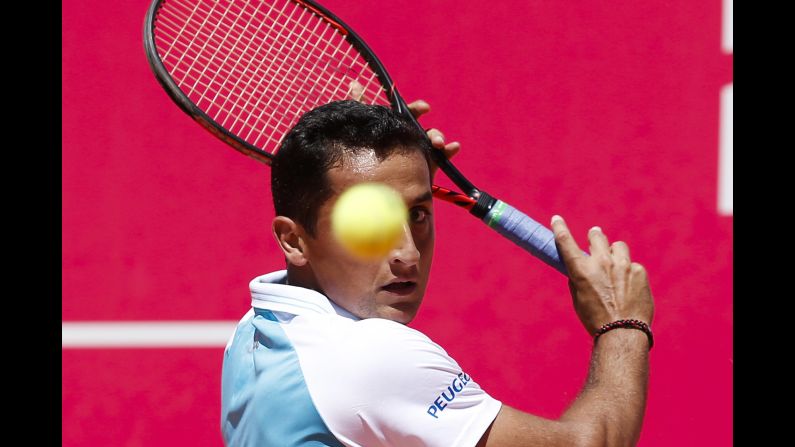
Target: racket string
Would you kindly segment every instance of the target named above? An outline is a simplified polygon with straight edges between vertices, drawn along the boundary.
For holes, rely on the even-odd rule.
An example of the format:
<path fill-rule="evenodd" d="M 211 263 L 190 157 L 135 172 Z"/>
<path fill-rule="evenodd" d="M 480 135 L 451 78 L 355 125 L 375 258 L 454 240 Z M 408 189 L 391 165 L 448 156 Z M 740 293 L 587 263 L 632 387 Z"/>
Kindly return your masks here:
<path fill-rule="evenodd" d="M 254 31 L 240 23 L 250 24 L 259 11 L 258 7 L 251 11 L 240 9 L 232 20 L 225 10 L 218 19 L 214 9 L 186 8 L 190 13 L 173 8 L 173 21 L 161 12 L 157 21 L 164 24 L 167 32 L 157 40 L 168 48 L 160 53 L 170 56 L 176 46 L 184 46 L 183 53 L 171 70 L 183 73 L 181 84 L 193 82 L 189 93 L 194 94 L 199 86 L 206 90 L 198 94 L 202 101 L 210 103 L 217 109 L 208 114 L 225 126 L 232 118 L 231 127 L 249 128 L 245 138 L 248 142 L 254 132 L 256 147 L 263 138 L 277 144 L 301 113 L 319 104 L 346 97 L 351 90 L 345 86 L 358 75 L 366 75 L 360 83 L 372 103 L 389 104 L 375 74 L 357 52 L 351 55 L 352 46 L 330 25 L 295 3 L 288 13 L 285 4 L 277 13 L 277 19 L 270 19 L 276 24 L 279 16 L 287 26 L 261 33 L 264 19 Z M 293 96 L 288 104 L 272 104 L 276 96 Z M 328 67 L 337 62 L 331 72 L 312 70 L 311 67 Z M 186 54 L 194 58 L 186 69 L 182 64 Z M 276 45 L 279 50 L 263 53 L 258 51 L 264 46 L 270 48 Z M 198 60 L 206 67 L 195 74 L 194 67 Z M 188 42 L 183 42 L 186 30 L 193 33 Z M 242 69 L 228 61 L 234 56 L 234 64 L 244 61 Z M 217 71 L 213 77 L 206 76 L 208 68 Z M 206 55 L 208 44 L 215 47 L 211 55 Z M 273 81 L 277 78 L 285 78 L 290 81 L 280 83 Z M 222 50 L 227 56 L 220 60 L 217 55 Z M 273 119 L 276 114 L 284 116 L 287 120 Z M 233 34 L 242 36 L 235 40 L 227 38 Z M 319 35 L 317 30 L 320 23 L 325 25 Z M 209 24 L 211 16 L 219 22 Z M 169 3 L 183 6 L 178 0 Z M 217 100 L 219 96 L 224 97 L 220 105 Z M 176 21 L 185 21 L 181 27 Z M 241 49 L 241 39 L 246 39 Z M 263 87 L 263 79 L 269 80 Z M 209 26 L 212 32 L 204 31 Z M 203 41 L 197 42 L 199 35 Z M 229 85 L 231 79 L 237 81 Z"/>
<path fill-rule="evenodd" d="M 242 78 L 248 77 L 246 73 L 238 68 L 236 65 L 231 65 L 229 70 L 225 70 L 225 66 L 218 65 L 219 62 L 207 58 L 207 56 L 200 54 L 196 54 L 196 59 L 203 59 L 206 64 L 226 73 L 233 72 L 238 72 Z M 182 72 L 186 77 L 194 75 L 185 69 L 178 66 L 172 68 L 176 72 Z M 277 73 L 278 69 L 265 74 L 272 74 L 275 76 L 288 76 L 295 73 L 287 73 L 281 74 Z M 237 84 L 234 84 L 233 87 L 240 87 L 242 93 L 246 91 L 245 87 L 241 87 Z M 218 83 L 218 87 L 222 89 L 225 88 L 229 88 L 224 84 Z M 206 84 L 200 84 L 207 88 L 213 88 L 213 86 L 205 83 Z M 196 51 L 186 47 L 185 52 Z M 194 76 L 190 79 L 200 79 Z M 252 72 L 252 74 L 257 74 L 256 72 Z M 249 93 L 253 94 L 253 91 Z"/>
<path fill-rule="evenodd" d="M 246 110 L 246 107 L 250 106 L 252 98 L 253 100 L 258 101 L 258 97 L 253 94 L 257 92 L 257 88 L 262 84 L 262 79 L 266 78 L 265 74 L 260 74 L 256 76 L 259 80 L 254 90 L 244 101 L 244 106 L 241 107 L 241 110 Z M 252 68 L 255 61 L 254 58 L 250 58 L 244 62 L 245 72 L 251 71 L 254 75 L 258 73 L 256 67 Z M 274 67 L 274 71 L 278 73 L 285 64 L 276 62 L 278 63 L 274 66 L 271 62 L 267 65 L 270 67 Z M 266 110 L 268 110 L 270 102 L 275 95 L 270 95 L 268 102 L 261 109 L 259 116 Z M 272 83 L 272 80 L 278 78 L 275 76 L 268 76 L 269 81 L 265 88 L 265 92 L 267 92 Z M 236 114 L 234 117 L 235 119 L 230 127 L 234 127 L 235 124 L 241 121 L 241 117 Z M 243 90 L 254 81 L 255 76 L 250 76 L 246 81 L 246 85 Z M 240 95 L 233 106 L 237 106 L 240 99 L 244 98 L 245 95 Z M 281 11 L 278 12 L 282 14 L 287 5 L 285 4 Z M 248 123 L 244 119 L 241 124 L 244 126 Z M 284 47 L 284 42 L 282 42 L 282 47 L 277 51 L 282 51 Z M 263 39 L 260 43 L 259 48 L 266 41 Z M 252 41 L 256 33 L 252 33 L 252 38 L 249 40 Z M 226 126 L 226 118 L 221 125 Z M 251 129 L 256 128 L 251 125 Z M 264 21 L 259 24 L 262 25 Z"/>
<path fill-rule="evenodd" d="M 274 70 L 279 71 L 280 67 L 280 65 L 276 65 L 274 60 L 270 59 L 269 61 L 268 59 L 268 65 L 269 67 L 273 67 Z M 267 74 L 271 74 L 274 76 L 268 76 L 266 77 L 272 78 L 281 76 L 278 74 L 280 73 L 265 73 Z M 225 49 L 230 50 L 234 50 L 234 47 L 229 47 L 227 44 Z M 226 41 L 222 41 L 220 42 L 216 42 L 221 44 L 221 46 L 225 46 L 223 45 L 227 43 Z M 243 75 L 243 77 L 247 77 L 245 73 L 241 71 L 241 75 Z M 285 75 L 281 75 L 285 77 L 286 77 L 290 75 L 289 73 L 285 73 Z M 244 87 L 240 89 L 244 92 L 246 91 L 245 87 Z M 252 91 L 249 96 L 254 96 L 254 92 Z M 215 36 L 206 36 L 211 39 Z M 256 74 L 256 72 L 252 70 L 252 74 Z M 260 79 L 266 76 L 258 76 Z M 279 12 L 283 14 L 282 10 Z M 260 44 L 264 43 L 265 42 L 260 42 Z M 301 93 L 299 92 L 293 92 L 296 93 Z M 275 41 L 272 43 L 276 43 Z M 252 36 L 253 38 L 253 33 Z"/>
<path fill-rule="evenodd" d="M 215 27 L 211 33 L 211 35 L 219 28 L 223 18 L 229 11 L 229 9 L 225 9 L 222 14 L 222 19 L 215 22 Z M 203 42 L 200 50 L 197 51 L 200 55 L 210 42 L 209 38 Z M 191 72 L 197 61 L 197 59 L 193 59 L 190 64 L 186 70 L 187 72 Z M 190 38 L 190 42 L 188 47 L 192 47 L 198 36 L 198 33 Z M 213 53 L 208 59 L 213 60 L 215 56 L 221 48 L 219 47 L 215 47 L 215 51 Z M 211 13 L 205 15 L 203 19 L 203 23 L 207 23 L 212 15 Z M 186 94 L 191 95 L 195 90 L 196 83 L 194 83 Z M 198 2 L 192 13 L 191 17 L 195 17 L 200 4 Z M 196 78 L 201 78 L 205 70 L 206 72 L 207 64 L 204 69 Z M 182 37 L 181 35 L 178 37 Z"/>
<path fill-rule="evenodd" d="M 361 71 L 368 68 L 366 65 L 366 63 L 360 60 L 353 59 L 352 56 L 348 65 L 353 65 Z M 338 53 L 339 48 L 336 46 L 334 54 L 330 54 L 326 51 L 324 51 L 326 55 L 330 57 L 331 60 L 338 60 L 345 59 L 345 57 L 341 58 L 335 57 Z M 333 29 L 326 21 L 316 20 L 316 22 L 322 22 L 327 24 L 327 27 Z M 365 84 L 369 91 L 369 82 Z M 205 33 L 205 36 L 211 39 L 214 37 L 212 36 L 207 36 Z M 352 71 L 355 73 L 356 71 L 349 68 L 348 71 Z M 223 46 L 224 42 L 217 42 Z M 289 16 L 285 16 L 289 19 L 292 18 Z M 310 31 L 314 30 L 308 30 L 305 26 L 304 29 Z M 228 45 L 226 49 L 231 49 Z M 280 12 L 282 16 L 285 14 Z M 332 32 L 336 33 L 336 29 Z M 326 47 L 328 47 L 328 41 Z M 348 55 L 347 51 L 345 55 Z M 324 39 L 327 41 L 329 39 Z M 347 49 L 350 50 L 350 47 Z M 358 54 L 355 55 L 358 56 Z"/>
<path fill-rule="evenodd" d="M 308 73 L 309 83 L 304 84 L 310 86 L 310 90 L 303 95 L 292 95 L 290 102 L 285 108 L 292 111 L 296 98 L 304 98 L 303 104 L 305 105 L 307 100 L 318 101 L 320 97 L 313 97 L 313 93 L 317 84 L 320 79 L 312 79 L 312 72 L 306 69 L 306 65 L 310 58 L 303 58 L 300 62 L 300 66 L 292 67 L 296 73 Z M 297 54 L 311 54 L 306 51 L 306 45 L 311 39 L 304 39 L 300 40 L 292 39 L 292 44 L 289 50 L 285 51 L 290 54 L 295 48 L 296 44 L 300 42 L 303 43 L 302 49 L 305 51 L 296 50 Z M 295 76 L 286 87 L 288 90 L 294 88 L 300 90 L 300 81 L 299 76 Z M 310 36 L 317 36 L 317 28 L 321 25 L 321 21 L 316 21 L 314 28 L 310 31 L 305 26 L 304 29 L 308 31 Z M 265 107 L 261 109 L 260 116 L 267 110 L 275 97 L 271 97 Z M 288 32 L 295 34 L 298 27 L 298 21 L 295 21 L 293 28 Z M 289 41 L 286 38 L 283 42 L 279 52 L 284 52 L 285 44 Z M 301 13 L 295 5 L 289 17 L 296 12 Z M 283 58 L 281 66 L 288 62 L 287 58 Z M 272 140 L 275 135 L 271 134 L 266 137 Z M 277 133 L 280 129 L 278 127 L 274 129 Z M 328 43 L 332 39 L 324 39 Z M 259 139 L 254 142 L 258 145 Z"/>
<path fill-rule="evenodd" d="M 236 53 L 237 48 L 244 36 L 242 33 L 239 38 L 233 41 L 230 50 L 226 52 L 226 56 L 221 63 L 222 66 L 228 61 L 230 56 Z M 240 54 L 245 54 L 252 42 L 254 34 L 252 32 L 252 36 L 246 41 L 245 48 L 240 51 Z M 242 16 L 243 12 L 243 8 L 242 7 L 232 25 L 232 28 Z M 226 76 L 221 84 L 227 84 L 231 75 L 231 71 L 225 74 Z M 219 109 L 224 109 L 230 97 L 225 97 Z M 254 13 L 249 16 L 244 29 L 248 27 L 254 17 Z M 218 98 L 219 92 L 216 92 L 210 102 L 214 104 L 217 98 Z M 250 79 L 240 90 L 244 92 L 250 83 Z M 211 83 L 216 79 L 218 72 L 216 72 L 216 75 L 212 78 Z M 249 66 L 244 66 L 243 73 L 247 70 Z M 226 118 L 221 125 L 226 126 Z M 219 28 L 222 21 L 223 20 L 219 20 Z M 222 41 L 228 41 L 228 39 L 222 39 Z M 230 108 L 234 111 L 234 105 Z M 228 32 L 225 36 L 229 36 Z M 240 95 L 236 98 L 239 99 Z M 262 23 L 260 23 L 261 28 Z"/>

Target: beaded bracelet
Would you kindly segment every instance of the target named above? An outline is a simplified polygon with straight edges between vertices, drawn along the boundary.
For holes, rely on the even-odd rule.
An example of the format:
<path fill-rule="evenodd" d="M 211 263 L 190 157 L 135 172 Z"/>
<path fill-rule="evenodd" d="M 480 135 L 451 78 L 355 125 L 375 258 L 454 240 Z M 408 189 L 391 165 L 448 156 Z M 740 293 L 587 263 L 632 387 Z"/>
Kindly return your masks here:
<path fill-rule="evenodd" d="M 629 328 L 641 330 L 647 335 L 649 343 L 649 351 L 652 347 L 654 341 L 652 332 L 647 324 L 639 320 L 631 319 L 619 320 L 603 325 L 594 335 L 594 341 L 596 342 L 601 335 L 613 329 L 620 328 Z"/>

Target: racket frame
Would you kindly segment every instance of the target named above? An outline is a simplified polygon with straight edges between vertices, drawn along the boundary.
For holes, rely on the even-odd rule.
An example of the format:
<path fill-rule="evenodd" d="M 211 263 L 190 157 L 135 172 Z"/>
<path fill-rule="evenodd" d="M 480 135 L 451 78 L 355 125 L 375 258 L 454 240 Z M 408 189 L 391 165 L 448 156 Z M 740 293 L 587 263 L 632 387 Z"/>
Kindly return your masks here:
<path fill-rule="evenodd" d="M 247 142 L 223 127 L 193 103 L 174 81 L 159 56 L 155 40 L 155 20 L 160 7 L 167 0 L 159 0 L 151 4 L 145 17 L 143 40 L 147 59 L 158 81 L 174 102 L 189 116 L 215 136 L 240 152 L 270 166 L 274 155 Z M 384 66 L 371 49 L 357 33 L 329 10 L 311 0 L 289 0 L 306 9 L 335 28 L 359 53 L 376 75 L 393 109 L 404 116 L 410 118 L 425 134 L 425 131 L 410 111 Z M 484 196 L 447 158 L 440 149 L 433 148 L 431 155 L 432 159 L 453 182 L 464 192 L 466 196 L 448 189 L 434 186 L 434 192 L 436 196 L 471 210 L 477 205 L 476 200 Z"/>
<path fill-rule="evenodd" d="M 465 194 L 434 185 L 432 189 L 434 196 L 464 208 L 490 227 L 544 262 L 566 275 L 567 269 L 556 248 L 554 234 L 547 228 L 520 211 L 478 189 L 457 170 L 442 152 L 432 146 L 431 157 L 437 165 Z M 193 103 L 177 85 L 160 59 L 155 42 L 155 19 L 160 7 L 167 0 L 156 0 L 150 6 L 145 17 L 144 30 L 144 45 L 147 59 L 160 84 L 176 104 L 203 127 L 238 151 L 268 165 L 272 163 L 273 155 L 246 142 L 220 125 Z M 414 122 L 427 138 L 427 134 L 408 108 L 383 65 L 363 40 L 345 23 L 327 9 L 311 0 L 288 0 L 310 11 L 336 29 L 359 53 L 379 80 L 393 109 Z"/>

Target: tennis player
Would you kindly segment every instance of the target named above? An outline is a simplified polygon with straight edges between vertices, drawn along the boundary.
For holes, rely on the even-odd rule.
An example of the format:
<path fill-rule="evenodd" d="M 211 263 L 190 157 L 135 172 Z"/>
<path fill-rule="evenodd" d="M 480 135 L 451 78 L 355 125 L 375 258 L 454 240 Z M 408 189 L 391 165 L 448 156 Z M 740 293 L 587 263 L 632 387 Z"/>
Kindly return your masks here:
<path fill-rule="evenodd" d="M 645 411 L 653 301 L 644 267 L 631 261 L 626 243 L 610 242 L 599 227 L 588 231 L 588 256 L 584 255 L 562 218 L 554 216 L 551 223 L 561 255 L 570 273 L 569 287 L 575 310 L 586 330 L 595 337 L 588 379 L 579 395 L 558 420 L 545 419 L 514 409 L 490 396 L 440 345 L 408 326 L 420 307 L 429 277 L 435 234 L 431 188 L 435 168 L 430 160 L 428 140 L 415 126 L 387 108 L 350 101 L 333 102 L 306 113 L 285 138 L 273 161 L 271 186 L 276 215 L 271 228 L 286 261 L 286 269 L 256 277 L 250 282 L 251 308 L 240 321 L 224 352 L 222 384 L 222 433 L 225 444 L 233 446 L 621 446 L 637 443 Z M 332 237 L 329 214 L 339 193 L 361 181 L 383 182 L 400 193 L 411 213 L 400 242 L 383 261 L 365 262 L 346 252 Z M 452 156 L 460 149 L 458 143 L 446 144 L 438 129 L 427 132 L 433 145 Z M 420 100 L 409 107 L 417 117 L 430 108 Z"/>

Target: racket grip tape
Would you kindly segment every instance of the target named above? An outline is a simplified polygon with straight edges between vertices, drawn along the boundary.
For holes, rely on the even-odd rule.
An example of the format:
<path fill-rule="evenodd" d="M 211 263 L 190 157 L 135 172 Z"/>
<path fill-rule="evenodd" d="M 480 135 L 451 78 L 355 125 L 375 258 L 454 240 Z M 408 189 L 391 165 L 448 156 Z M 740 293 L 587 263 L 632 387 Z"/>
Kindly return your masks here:
<path fill-rule="evenodd" d="M 563 274 L 568 276 L 566 267 L 558 252 L 555 242 L 554 233 L 549 229 L 520 211 L 497 199 L 487 212 L 481 217 L 482 221 L 502 235 L 533 255 Z"/>

